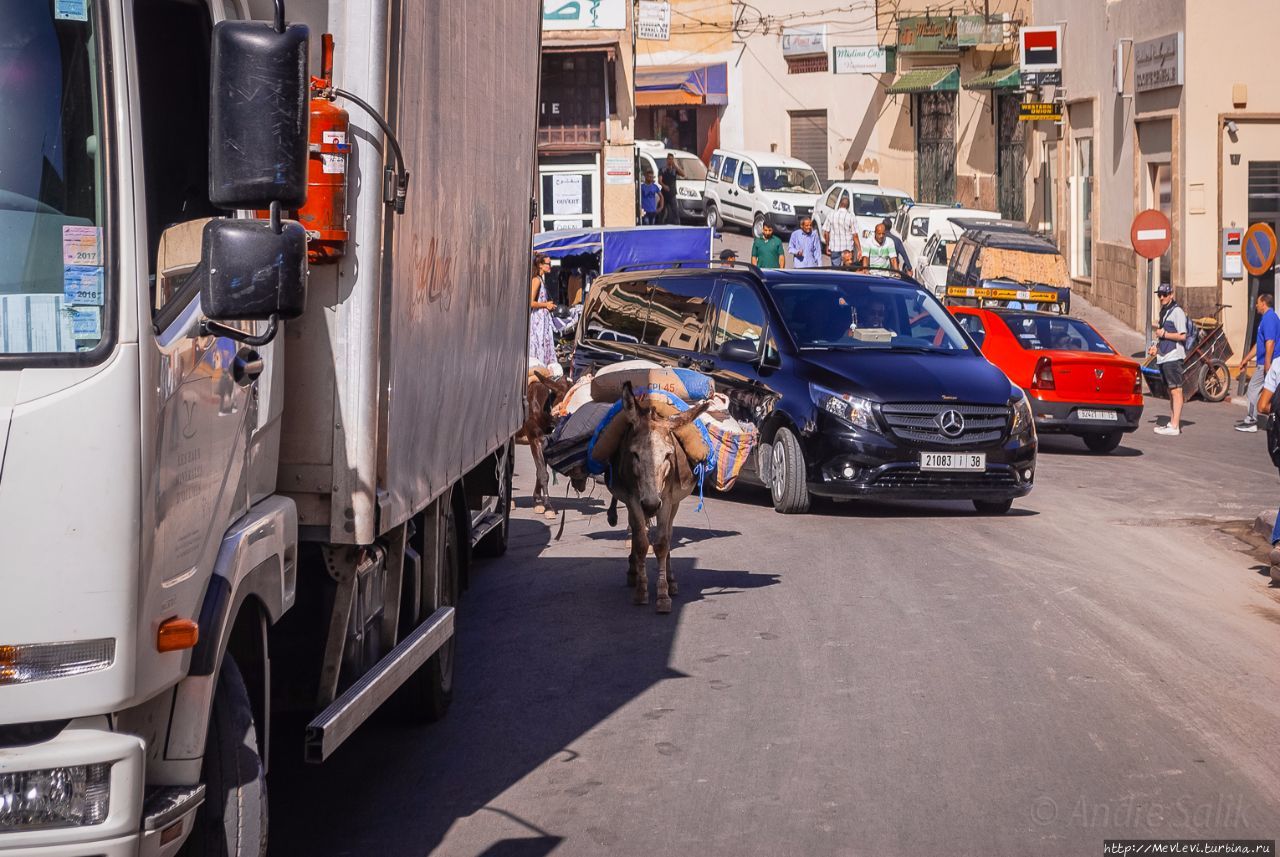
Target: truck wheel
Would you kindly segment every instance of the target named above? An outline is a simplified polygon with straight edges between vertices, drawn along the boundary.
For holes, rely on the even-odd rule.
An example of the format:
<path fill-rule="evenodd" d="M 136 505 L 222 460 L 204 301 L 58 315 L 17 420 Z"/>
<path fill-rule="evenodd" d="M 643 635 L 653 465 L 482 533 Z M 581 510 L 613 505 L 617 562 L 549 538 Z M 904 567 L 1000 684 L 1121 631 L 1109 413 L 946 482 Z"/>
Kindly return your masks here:
<path fill-rule="evenodd" d="M 775 510 L 783 514 L 797 514 L 807 512 L 811 503 L 806 482 L 806 469 L 802 450 L 796 437 L 789 429 L 784 427 L 777 430 L 772 442 L 769 483 Z"/>
<path fill-rule="evenodd" d="M 402 687 L 404 698 L 403 708 L 410 720 L 432 723 L 443 719 L 452 703 L 456 641 L 456 635 L 450 638 Z M 441 588 L 439 604 L 433 604 L 432 593 L 423 592 L 421 612 L 424 620 L 437 608 L 443 606 L 457 606 L 460 589 L 461 557 L 457 520 L 454 505 L 447 495 L 439 500 L 442 505 L 442 537 L 438 542 L 439 558 L 441 573 Z"/>
<path fill-rule="evenodd" d="M 1229 368 L 1221 359 L 1211 359 L 1204 368 L 1200 379 L 1199 390 L 1203 399 L 1208 402 L 1215 403 L 1223 401 L 1227 396 L 1229 391 L 1231 378 Z"/>
<path fill-rule="evenodd" d="M 267 851 L 268 813 L 266 785 L 250 700 L 241 673 L 229 653 L 224 659 L 219 675 L 208 729 L 202 773 L 207 797 L 197 812 L 194 827 L 180 853 L 184 857 L 262 857 Z"/>
<path fill-rule="evenodd" d="M 1011 509 L 1013 501 L 1012 499 L 997 501 L 979 500 L 975 499 L 972 502 L 977 512 L 987 515 L 1002 515 L 1007 513 Z"/>
<path fill-rule="evenodd" d="M 1105 454 L 1114 451 L 1120 444 L 1122 437 L 1122 432 L 1117 431 L 1101 434 L 1086 434 L 1082 438 L 1089 451 L 1099 454 Z"/>
<path fill-rule="evenodd" d="M 500 505 L 501 523 L 482 538 L 475 546 L 474 551 L 477 556 L 488 558 L 495 558 L 504 555 L 508 547 L 510 514 L 513 490 L 514 462 L 514 445 L 508 444 L 506 455 L 506 463 L 500 478 L 498 501 Z"/>
<path fill-rule="evenodd" d="M 706 225 L 715 230 L 719 230 L 724 226 L 718 208 L 715 203 L 708 202 L 706 205 L 705 218 Z"/>

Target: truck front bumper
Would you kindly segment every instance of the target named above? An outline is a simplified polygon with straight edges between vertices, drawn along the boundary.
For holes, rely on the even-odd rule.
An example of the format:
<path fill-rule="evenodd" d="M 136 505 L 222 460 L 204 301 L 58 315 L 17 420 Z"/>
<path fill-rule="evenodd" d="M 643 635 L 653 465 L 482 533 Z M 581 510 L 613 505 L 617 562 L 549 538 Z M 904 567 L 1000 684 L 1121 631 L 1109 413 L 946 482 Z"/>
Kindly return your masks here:
<path fill-rule="evenodd" d="M 88 854 L 116 857 L 139 854 L 142 848 L 141 823 L 144 775 L 144 748 L 141 738 L 94 728 L 81 728 L 73 724 L 48 741 L 26 746 L 0 748 L 0 777 L 11 773 L 86 765 L 110 764 L 108 805 L 104 821 L 88 825 L 0 832 L 0 856 L 21 854 L 33 857 L 73 857 Z"/>

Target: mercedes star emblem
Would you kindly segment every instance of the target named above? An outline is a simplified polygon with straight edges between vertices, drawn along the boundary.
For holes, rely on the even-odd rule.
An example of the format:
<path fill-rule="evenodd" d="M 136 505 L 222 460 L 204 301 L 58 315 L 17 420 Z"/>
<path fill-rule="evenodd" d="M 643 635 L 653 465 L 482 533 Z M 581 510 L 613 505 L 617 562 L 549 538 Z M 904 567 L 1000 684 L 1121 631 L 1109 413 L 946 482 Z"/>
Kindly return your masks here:
<path fill-rule="evenodd" d="M 950 438 L 954 438 L 958 437 L 963 433 L 965 424 L 962 414 L 955 410 L 948 410 L 941 413 L 937 418 L 937 422 L 943 435 Z"/>

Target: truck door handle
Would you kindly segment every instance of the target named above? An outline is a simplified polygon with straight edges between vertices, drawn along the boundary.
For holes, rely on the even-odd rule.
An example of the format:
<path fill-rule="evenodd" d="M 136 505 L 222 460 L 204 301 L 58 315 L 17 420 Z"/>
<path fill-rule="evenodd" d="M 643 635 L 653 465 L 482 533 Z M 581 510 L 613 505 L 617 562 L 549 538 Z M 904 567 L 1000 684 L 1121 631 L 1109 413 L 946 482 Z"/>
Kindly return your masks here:
<path fill-rule="evenodd" d="M 257 379 L 265 368 L 265 363 L 260 353 L 253 349 L 247 348 L 242 348 L 237 353 L 233 363 L 233 376 L 236 383 L 242 386 L 248 385 Z"/>

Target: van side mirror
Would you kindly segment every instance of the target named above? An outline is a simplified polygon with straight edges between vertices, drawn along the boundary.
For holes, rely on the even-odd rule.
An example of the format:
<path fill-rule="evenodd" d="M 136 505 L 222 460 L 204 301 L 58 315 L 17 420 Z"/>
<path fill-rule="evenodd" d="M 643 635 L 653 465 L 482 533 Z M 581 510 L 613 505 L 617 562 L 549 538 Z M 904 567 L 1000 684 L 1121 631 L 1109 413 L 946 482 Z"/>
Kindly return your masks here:
<path fill-rule="evenodd" d="M 278 29 L 265 22 L 225 21 L 216 24 L 213 34 L 210 104 L 209 199 L 222 209 L 265 209 L 275 200 L 287 209 L 297 209 L 305 202 L 307 189 L 309 102 L 308 53 L 309 31 L 303 24 L 284 27 L 281 19 Z"/>
<path fill-rule="evenodd" d="M 755 182 L 749 181 L 744 188 L 745 192 L 750 193 L 754 193 L 756 189 Z"/>
<path fill-rule="evenodd" d="M 759 343 L 749 339 L 730 339 L 721 344 L 719 351 L 719 358 L 747 363 L 755 362 L 759 355 Z"/>
<path fill-rule="evenodd" d="M 910 233 L 913 237 L 927 237 L 928 235 L 926 223 L 918 221 L 911 224 Z"/>

